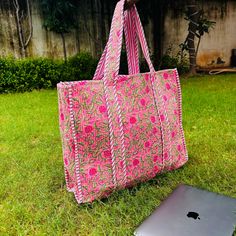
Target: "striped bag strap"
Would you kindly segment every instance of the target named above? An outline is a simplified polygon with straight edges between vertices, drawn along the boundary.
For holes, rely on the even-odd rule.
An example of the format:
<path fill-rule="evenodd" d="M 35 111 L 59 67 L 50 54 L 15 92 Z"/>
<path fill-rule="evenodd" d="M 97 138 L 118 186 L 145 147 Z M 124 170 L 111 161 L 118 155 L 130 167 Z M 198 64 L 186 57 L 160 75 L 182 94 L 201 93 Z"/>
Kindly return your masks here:
<path fill-rule="evenodd" d="M 126 48 L 128 64 L 128 68 L 129 74 L 135 74 L 139 73 L 139 63 L 138 44 L 138 40 L 136 32 L 135 25 L 132 20 L 133 20 L 132 14 L 131 10 L 126 10 L 124 14 L 124 27 Z M 93 80 L 101 80 L 104 75 L 104 71 L 105 63 L 107 52 L 107 48 L 108 42 L 107 44 L 100 59 L 94 75 Z"/>

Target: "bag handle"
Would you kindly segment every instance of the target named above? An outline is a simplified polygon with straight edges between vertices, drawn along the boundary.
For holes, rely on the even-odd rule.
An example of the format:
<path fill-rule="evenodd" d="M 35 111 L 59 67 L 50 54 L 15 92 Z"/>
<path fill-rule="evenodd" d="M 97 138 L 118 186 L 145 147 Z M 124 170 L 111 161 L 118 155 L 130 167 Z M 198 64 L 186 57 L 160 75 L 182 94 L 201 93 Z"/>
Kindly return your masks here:
<path fill-rule="evenodd" d="M 133 19 L 136 24 L 136 28 L 138 37 L 139 39 L 143 54 L 146 60 L 150 70 L 150 72 L 155 72 L 155 70 L 151 60 L 148 46 L 145 35 L 143 27 L 138 13 L 137 9 L 135 5 L 134 4 L 131 10 L 133 15 Z"/>
<path fill-rule="evenodd" d="M 103 80 L 104 79 L 110 82 L 112 82 L 116 77 L 118 75 L 120 63 L 120 56 L 121 52 L 122 40 L 124 25 L 124 4 L 125 0 L 121 0 L 117 3 L 112 21 L 111 29 L 108 42 L 107 49 L 107 53 L 105 65 L 104 76 Z M 144 33 L 138 13 L 136 8 L 135 5 L 131 8 L 131 11 L 133 15 L 133 20 L 135 23 L 136 27 L 135 27 L 141 46 L 143 53 L 148 65 L 151 72 L 155 71 L 151 61 L 147 44 Z"/>
<path fill-rule="evenodd" d="M 133 21 L 132 12 L 131 10 L 126 10 L 124 13 L 125 21 L 124 28 L 126 45 L 126 49 L 128 64 L 128 68 L 129 74 L 137 74 L 140 72 L 139 63 L 139 57 L 138 40 L 137 31 L 136 33 L 135 25 Z"/>
<path fill-rule="evenodd" d="M 128 64 L 128 68 L 129 74 L 138 74 L 140 70 L 139 67 L 139 63 L 138 44 L 138 40 L 135 28 L 135 24 L 133 22 L 132 12 L 130 10 L 126 10 L 125 13 L 124 31 L 125 33 L 126 48 Z M 101 80 L 104 75 L 104 71 L 105 63 L 107 52 L 107 48 L 108 42 L 107 44 L 100 59 L 94 75 L 93 80 Z"/>

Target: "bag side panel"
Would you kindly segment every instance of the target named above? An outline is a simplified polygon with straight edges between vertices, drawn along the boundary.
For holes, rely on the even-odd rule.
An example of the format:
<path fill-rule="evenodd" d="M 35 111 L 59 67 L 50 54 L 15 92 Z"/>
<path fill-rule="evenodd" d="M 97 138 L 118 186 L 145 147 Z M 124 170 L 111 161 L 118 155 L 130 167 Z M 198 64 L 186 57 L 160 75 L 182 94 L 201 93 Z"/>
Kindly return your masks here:
<path fill-rule="evenodd" d="M 58 93 L 59 115 L 59 121 L 60 131 L 62 143 L 63 156 L 65 175 L 67 190 L 73 192 L 75 191 L 76 183 L 75 167 L 75 163 L 74 148 L 75 150 L 71 129 L 70 115 L 69 106 L 69 94 L 68 89 L 61 86 L 58 86 Z"/>
<path fill-rule="evenodd" d="M 171 70 L 167 70 L 161 71 L 156 72 L 154 87 L 155 87 L 155 90 L 159 90 L 161 94 L 161 98 L 164 103 L 164 108 L 166 112 L 165 116 L 163 116 L 164 121 L 167 125 L 169 132 L 164 138 L 164 142 L 168 144 L 169 155 L 164 156 L 165 168 L 166 170 L 170 170 L 178 168 L 184 164 L 188 160 L 184 137 L 182 125 L 181 93 L 180 88 L 178 81 L 178 73 L 176 69 Z"/>

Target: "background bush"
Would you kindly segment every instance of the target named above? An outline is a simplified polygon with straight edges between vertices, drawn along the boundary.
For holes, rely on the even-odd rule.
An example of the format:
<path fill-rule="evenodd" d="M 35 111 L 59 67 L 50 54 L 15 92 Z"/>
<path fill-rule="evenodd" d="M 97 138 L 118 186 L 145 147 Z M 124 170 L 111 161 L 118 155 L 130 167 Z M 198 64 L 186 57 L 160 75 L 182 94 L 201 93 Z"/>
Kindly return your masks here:
<path fill-rule="evenodd" d="M 61 60 L 54 60 L 45 58 L 41 58 L 33 59 L 30 58 L 19 60 L 11 58 L 0 58 L 0 93 L 20 92 L 31 91 L 35 89 L 44 89 L 56 87 L 56 84 L 61 81 L 65 81 L 86 80 L 91 79 L 94 73 L 97 64 L 97 60 L 93 58 L 90 54 L 86 53 L 82 53 L 70 58 L 66 63 Z"/>
<path fill-rule="evenodd" d="M 179 74 L 183 74 L 188 72 L 189 70 L 189 66 L 187 62 L 183 60 L 181 62 L 180 60 L 177 56 L 173 56 L 166 54 L 162 56 L 161 63 L 160 68 L 162 69 L 166 69 L 177 68 Z"/>
<path fill-rule="evenodd" d="M 53 88 L 61 81 L 66 81 L 89 80 L 93 77 L 98 61 L 89 54 L 87 53 L 81 53 L 70 58 L 65 62 L 62 60 L 56 60 L 44 58 L 39 58 L 35 59 L 29 58 L 19 60 L 12 58 L 0 58 L 0 93 L 22 92 L 29 91 L 36 89 L 42 89 Z M 188 68 L 188 64 L 180 62 L 178 57 L 174 57 L 167 54 L 162 57 L 160 69 L 177 67 L 180 73 L 184 73 Z M 122 50 L 120 72 L 122 74 L 128 74 L 126 53 Z M 141 58 L 140 67 L 141 72 L 148 71 L 149 70 L 145 61 Z"/>
<path fill-rule="evenodd" d="M 188 55 L 185 53 L 180 50 L 182 49 L 179 49 L 177 53 L 174 53 L 173 50 L 172 46 L 170 46 L 162 57 L 160 62 L 159 67 L 161 69 L 166 69 L 177 68 L 179 74 L 183 74 L 189 72 L 189 62 Z"/>
<path fill-rule="evenodd" d="M 151 61 L 152 61 L 155 68 L 155 70 L 170 69 L 178 68 L 177 69 L 179 73 L 180 74 L 184 74 L 188 72 L 189 72 L 189 64 L 187 56 L 187 54 L 182 54 L 179 50 L 175 55 L 172 50 L 172 49 L 171 45 L 160 59 L 159 61 L 155 61 L 155 56 L 151 54 Z M 120 73 L 121 74 L 126 74 L 128 73 L 128 69 L 127 58 L 125 50 L 122 50 L 121 56 Z M 140 57 L 140 71 L 141 73 L 148 72 L 150 71 L 146 61 L 144 57 Z"/>

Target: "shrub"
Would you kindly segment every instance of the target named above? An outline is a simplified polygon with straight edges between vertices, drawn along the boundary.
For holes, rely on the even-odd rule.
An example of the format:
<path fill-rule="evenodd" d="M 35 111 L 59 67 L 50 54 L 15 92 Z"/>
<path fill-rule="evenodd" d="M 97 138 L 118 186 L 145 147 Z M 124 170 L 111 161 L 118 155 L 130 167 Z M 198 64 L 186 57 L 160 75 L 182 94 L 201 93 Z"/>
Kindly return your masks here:
<path fill-rule="evenodd" d="M 29 58 L 20 60 L 18 60 L 11 58 L 0 58 L 0 93 L 20 92 L 31 91 L 34 89 L 44 89 L 51 88 L 55 87 L 58 82 L 63 81 L 86 80 L 91 79 L 96 68 L 97 60 L 93 59 L 92 56 L 87 53 L 82 53 L 70 58 L 67 63 L 61 60 L 55 60 L 43 58 L 33 59 Z"/>
<path fill-rule="evenodd" d="M 87 80 L 92 79 L 98 61 L 89 54 L 87 53 L 81 53 L 70 58 L 65 62 L 62 60 L 56 60 L 44 58 L 40 58 L 34 59 L 30 58 L 18 60 L 13 58 L 0 58 L 0 93 L 22 92 L 29 91 L 36 89 L 42 89 L 53 88 L 61 81 L 68 81 Z M 167 54 L 163 56 L 160 67 L 161 69 L 172 68 L 177 68 L 180 74 L 188 71 L 188 65 L 185 59 L 180 62 L 180 55 L 172 56 L 169 51 Z M 126 54 L 122 51 L 122 58 L 120 68 L 120 73 L 127 74 L 127 61 Z M 150 71 L 144 59 L 141 59 L 140 66 L 141 72 Z"/>
<path fill-rule="evenodd" d="M 169 55 L 166 54 L 165 56 L 164 54 L 161 60 L 161 67 L 159 68 L 164 69 L 178 68 L 177 69 L 180 74 L 182 74 L 187 73 L 189 70 L 189 65 L 184 61 L 181 62 L 178 57 L 176 57 Z"/>
<path fill-rule="evenodd" d="M 180 50 L 176 55 L 172 53 L 172 47 L 169 47 L 166 53 L 162 56 L 160 65 L 160 69 L 166 69 L 177 68 L 179 73 L 182 74 L 187 73 L 189 70 L 189 65 L 188 61 L 187 56 L 186 54 L 182 54 L 182 53 Z"/>
<path fill-rule="evenodd" d="M 72 81 L 81 80 L 87 80 L 92 79 L 93 76 L 97 65 L 98 61 L 91 56 L 90 54 L 86 53 L 80 53 L 68 59 L 68 61 L 65 65 L 66 69 L 65 70 L 67 73 L 69 70 L 69 73 L 63 74 L 67 81 L 72 80 Z"/>
<path fill-rule="evenodd" d="M 151 60 L 156 69 L 170 69 L 177 68 L 179 73 L 182 74 L 187 73 L 189 70 L 189 65 L 188 60 L 185 53 L 181 57 L 181 51 L 179 51 L 175 56 L 172 52 L 172 47 L 169 47 L 165 54 L 161 57 L 160 63 L 154 63 L 154 55 L 151 55 Z M 127 74 L 128 72 L 128 68 L 126 52 L 122 49 L 121 55 L 120 74 Z M 150 70 L 147 63 L 145 58 L 144 57 L 140 57 L 139 61 L 140 71 L 142 73 L 147 72 L 151 71 Z"/>

